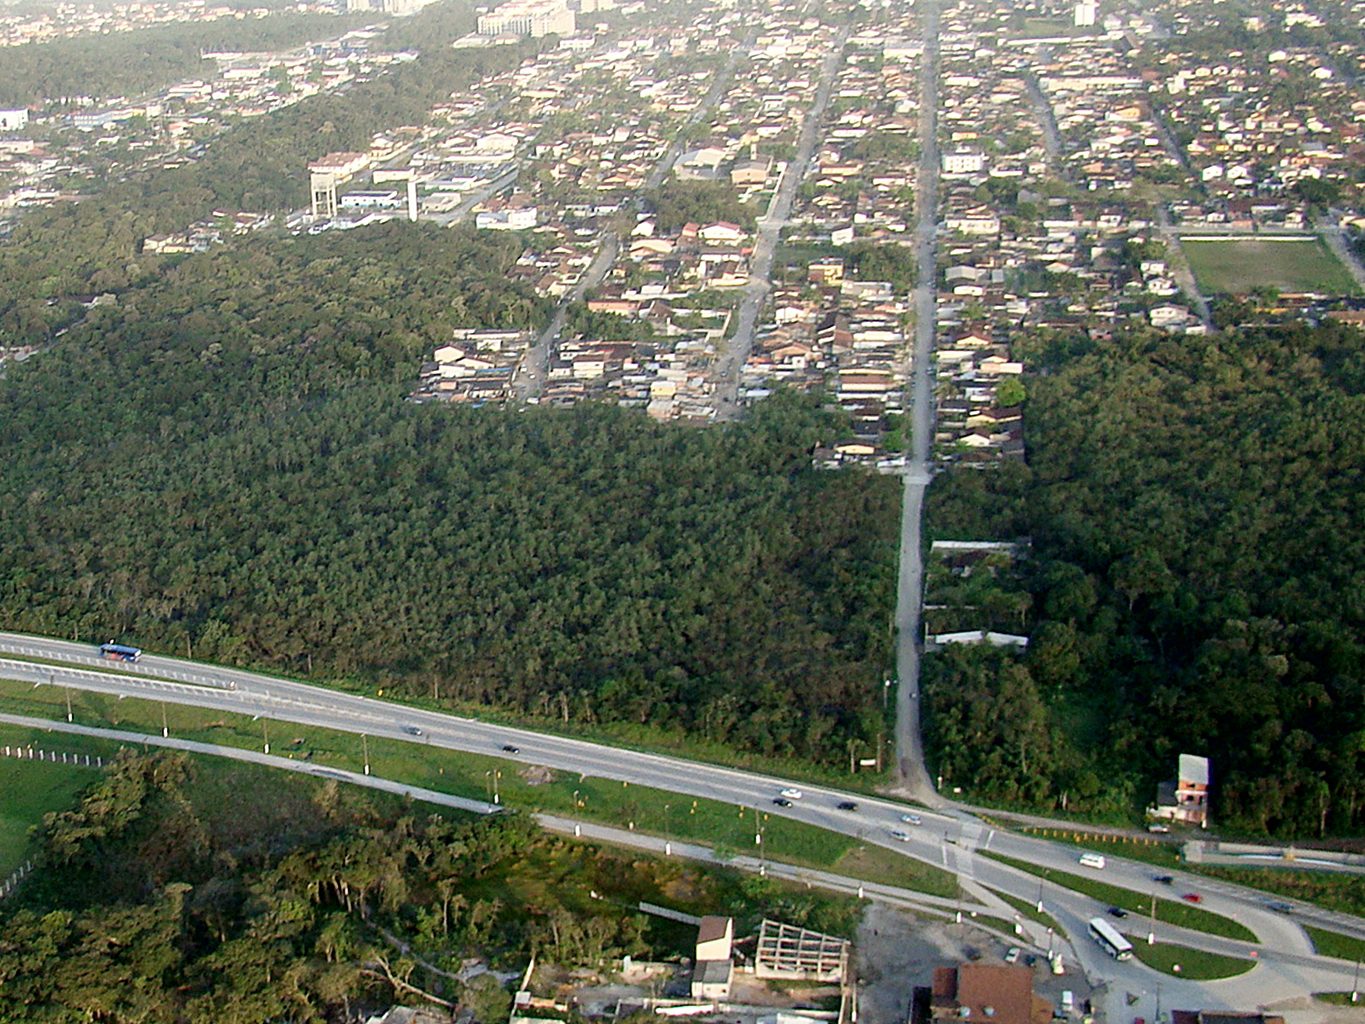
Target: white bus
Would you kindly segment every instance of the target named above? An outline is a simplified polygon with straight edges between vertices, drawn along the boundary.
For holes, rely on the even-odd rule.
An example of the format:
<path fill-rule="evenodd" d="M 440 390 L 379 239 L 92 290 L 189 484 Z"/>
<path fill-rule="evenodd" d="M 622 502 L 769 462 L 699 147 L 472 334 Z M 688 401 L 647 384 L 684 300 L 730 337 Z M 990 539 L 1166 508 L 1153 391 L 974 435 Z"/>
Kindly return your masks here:
<path fill-rule="evenodd" d="M 1130 942 L 1104 919 L 1097 917 L 1091 919 L 1088 926 L 1089 934 L 1106 953 L 1116 960 L 1123 961 L 1131 958 L 1133 954 L 1133 948 Z"/>

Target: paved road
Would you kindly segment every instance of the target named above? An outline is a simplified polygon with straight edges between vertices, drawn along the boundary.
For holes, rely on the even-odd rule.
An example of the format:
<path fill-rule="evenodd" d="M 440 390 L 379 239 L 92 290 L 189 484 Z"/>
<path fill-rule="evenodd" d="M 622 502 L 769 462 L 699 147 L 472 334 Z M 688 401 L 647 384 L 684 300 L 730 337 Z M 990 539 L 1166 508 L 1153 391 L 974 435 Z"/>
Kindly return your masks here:
<path fill-rule="evenodd" d="M 921 812 L 918 826 L 902 823 L 905 805 L 768 775 L 610 747 L 432 712 L 254 673 L 147 655 L 138 664 L 105 663 L 90 645 L 0 633 L 0 649 L 62 663 L 44 664 L 0 658 L 0 677 L 263 716 L 296 723 L 480 753 L 615 780 L 629 781 L 673 792 L 754 807 L 844 833 L 858 834 L 863 841 L 952 870 L 968 885 L 979 884 L 1031 901 L 1038 898 L 1038 881 L 978 854 L 986 849 L 1036 864 L 1077 872 L 1075 849 L 991 828 L 961 813 Z M 1176 872 L 1179 891 L 1199 890 L 1209 909 L 1240 920 L 1259 935 L 1266 949 L 1304 956 L 1312 951 L 1296 920 L 1265 909 L 1254 892 Z M 1143 893 L 1151 892 L 1150 866 L 1111 859 L 1103 880 Z M 1045 895 L 1048 906 L 1087 918 L 1098 906 L 1086 898 L 1048 885 Z M 1302 917 L 1365 936 L 1365 920 L 1304 909 Z M 771 804 L 780 789 L 795 785 L 805 792 L 789 809 Z M 840 811 L 837 804 L 850 799 L 861 804 L 856 812 Z M 1202 948 L 1225 941 L 1201 936 Z M 905 842 L 893 838 L 893 829 L 909 834 Z M 520 748 L 515 755 L 502 750 L 507 744 Z M 174 675 L 172 680 L 148 678 L 157 674 Z M 421 728 L 420 738 L 406 731 Z"/>
<path fill-rule="evenodd" d="M 844 26 L 822 64 L 815 100 L 804 119 L 795 156 L 787 165 L 765 216 L 759 220 L 758 231 L 750 264 L 750 276 L 737 316 L 737 328 L 717 358 L 713 372 L 718 420 L 734 420 L 739 416 L 738 391 L 741 372 L 752 349 L 755 330 L 769 291 L 772 262 L 781 231 L 788 219 L 793 202 L 819 138 L 819 128 L 831 94 L 836 74 L 851 28 Z"/>
<path fill-rule="evenodd" d="M 1206 297 L 1200 292 L 1193 274 L 1188 265 L 1180 239 L 1171 222 L 1168 210 L 1164 202 L 1158 200 L 1155 204 L 1159 230 L 1167 249 L 1168 265 L 1175 280 L 1189 299 L 1196 313 L 1210 331 L 1215 329 L 1211 317 L 1210 308 Z"/>
<path fill-rule="evenodd" d="M 939 7 L 933 0 L 924 6 L 924 53 L 921 74 L 920 125 L 921 155 L 916 188 L 917 221 L 915 239 L 918 278 L 914 295 L 915 327 L 910 372 L 912 438 L 904 479 L 896 617 L 897 639 L 897 693 L 895 738 L 898 785 L 910 796 L 932 806 L 941 803 L 925 765 L 920 718 L 919 658 L 923 602 L 922 531 L 924 495 L 930 480 L 930 462 L 934 424 L 932 372 L 936 306 L 936 248 L 939 160 L 937 139 Z"/>
<path fill-rule="evenodd" d="M 1347 242 L 1343 231 L 1336 220 L 1318 216 L 1315 221 L 1316 230 L 1331 251 L 1345 267 L 1359 289 L 1365 290 L 1365 268 Z"/>

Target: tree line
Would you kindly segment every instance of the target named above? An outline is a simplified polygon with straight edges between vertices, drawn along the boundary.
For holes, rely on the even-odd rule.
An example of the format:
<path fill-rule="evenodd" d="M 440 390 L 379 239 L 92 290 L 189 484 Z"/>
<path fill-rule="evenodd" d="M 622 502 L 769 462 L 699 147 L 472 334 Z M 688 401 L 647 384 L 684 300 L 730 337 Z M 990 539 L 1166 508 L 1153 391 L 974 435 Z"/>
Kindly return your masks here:
<path fill-rule="evenodd" d="M 530 956 L 570 968 L 599 969 L 626 955 L 674 959 L 688 949 L 695 932 L 620 909 L 646 899 L 699 911 L 737 914 L 742 928 L 774 908 L 817 926 L 848 925 L 840 908 L 822 899 L 784 893 L 673 862 L 633 859 L 548 836 L 518 813 L 482 818 L 430 813 L 392 797 L 259 769 L 216 765 L 177 753 L 144 754 L 125 750 L 70 810 L 47 815 L 37 832 L 36 870 L 0 912 L 0 1020 L 62 1024 L 81 1021 L 255 1024 L 362 1019 L 395 1003 L 438 1006 L 483 1024 L 506 1020 L 512 997 L 492 974 L 463 974 L 469 957 L 504 971 L 521 971 Z"/>
<path fill-rule="evenodd" d="M 1365 371 L 1359 335 L 1349 327 L 1292 325 L 1233 330 L 1202 339 L 1132 332 L 1105 342 L 1058 336 L 1034 343 L 1025 420 L 1029 464 L 992 471 L 950 470 L 930 489 L 929 522 L 934 537 L 1033 538 L 1025 578 L 1031 600 L 1030 647 L 1023 658 L 992 651 L 953 651 L 928 658 L 927 720 L 937 768 L 981 798 L 1124 817 L 1152 801 L 1156 781 L 1173 777 L 1178 752 L 1204 754 L 1212 760 L 1215 823 L 1233 830 L 1290 835 L 1358 832 L 1365 819 L 1365 704 L 1359 575 L 1365 552 L 1358 524 L 1365 519 L 1365 444 L 1358 435 Z"/>
<path fill-rule="evenodd" d="M 893 483 L 872 475 L 815 472 L 808 452 L 843 428 L 814 398 L 783 396 L 762 404 L 745 423 L 713 432 L 662 426 L 617 407 L 502 410 L 404 404 L 421 361 L 458 326 L 528 327 L 547 318 L 548 305 L 506 277 L 520 250 L 513 238 L 397 222 L 344 233 L 228 246 L 190 259 L 147 286 L 131 289 L 0 384 L 0 441 L 12 455 L 0 485 L 0 616 L 10 627 L 57 635 L 115 637 L 212 660 L 381 686 L 397 694 L 434 695 L 453 706 L 486 705 L 577 727 L 611 722 L 754 752 L 842 764 L 850 741 L 873 742 L 881 725 L 880 684 L 888 660 L 897 496 Z"/>

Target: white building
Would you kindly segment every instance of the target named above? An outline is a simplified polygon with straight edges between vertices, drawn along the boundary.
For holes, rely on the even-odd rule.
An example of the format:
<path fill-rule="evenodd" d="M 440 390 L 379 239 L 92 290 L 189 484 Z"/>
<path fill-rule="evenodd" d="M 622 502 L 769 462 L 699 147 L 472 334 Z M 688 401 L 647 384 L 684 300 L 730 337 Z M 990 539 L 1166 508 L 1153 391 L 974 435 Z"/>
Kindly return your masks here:
<path fill-rule="evenodd" d="M 533 207 L 497 211 L 484 211 L 477 214 L 475 220 L 476 228 L 490 230 L 521 230 L 534 227 L 537 221 L 537 209 Z"/>
<path fill-rule="evenodd" d="M 1092 0 L 1081 0 L 1074 8 L 1074 26 L 1079 27 L 1092 27 L 1096 24 L 1097 10 L 1097 4 Z"/>
<path fill-rule="evenodd" d="M 943 172 L 948 175 L 981 173 L 985 166 L 985 157 L 982 152 L 962 150 L 954 152 L 946 152 L 942 154 L 941 160 Z"/>
<path fill-rule="evenodd" d="M 27 127 L 29 115 L 27 109 L 22 108 L 18 109 L 0 109 L 0 131 L 17 131 Z"/>
<path fill-rule="evenodd" d="M 510 0 L 494 10 L 477 18 L 477 33 L 482 36 L 514 35 L 540 37 L 551 34 L 570 35 L 575 31 L 574 14 L 569 10 L 566 0 Z"/>

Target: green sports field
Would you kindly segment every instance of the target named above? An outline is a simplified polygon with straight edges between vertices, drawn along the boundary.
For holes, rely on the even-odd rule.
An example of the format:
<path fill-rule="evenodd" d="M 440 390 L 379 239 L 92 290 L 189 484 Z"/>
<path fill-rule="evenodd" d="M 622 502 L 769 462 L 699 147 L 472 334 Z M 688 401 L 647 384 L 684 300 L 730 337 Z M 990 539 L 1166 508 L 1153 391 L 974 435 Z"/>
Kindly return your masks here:
<path fill-rule="evenodd" d="M 1183 238 L 1182 247 L 1200 288 L 1206 294 L 1246 294 L 1258 287 L 1270 288 L 1280 292 L 1310 292 L 1331 295 L 1356 294 L 1357 290 L 1351 277 L 1334 255 L 1320 242 L 1314 239 L 1277 241 L 1251 238 L 1230 240 L 1203 240 Z"/>

